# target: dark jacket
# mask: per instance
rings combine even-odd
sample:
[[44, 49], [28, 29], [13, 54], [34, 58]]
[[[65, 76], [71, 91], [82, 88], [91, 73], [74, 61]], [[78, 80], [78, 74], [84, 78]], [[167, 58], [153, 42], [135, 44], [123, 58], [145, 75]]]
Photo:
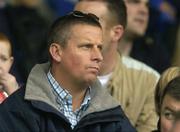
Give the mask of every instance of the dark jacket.
[[46, 77], [46, 74], [49, 68], [49, 64], [39, 65], [35, 66], [31, 72], [26, 85], [26, 88], [21, 88], [13, 94], [0, 105], [0, 132], [7, 132], [11, 131], [24, 132], [68, 132], [74, 131], [83, 132], [135, 132], [135, 129], [131, 125], [127, 118], [124, 114], [120, 107], [111, 97], [107, 92], [99, 87], [98, 83], [92, 84], [91, 97], [91, 101], [89, 106], [87, 110], [83, 114], [79, 122], [72, 131], [72, 129], [70, 124], [66, 117], [58, 111], [57, 106], [58, 106], [55, 97], [53, 93]]

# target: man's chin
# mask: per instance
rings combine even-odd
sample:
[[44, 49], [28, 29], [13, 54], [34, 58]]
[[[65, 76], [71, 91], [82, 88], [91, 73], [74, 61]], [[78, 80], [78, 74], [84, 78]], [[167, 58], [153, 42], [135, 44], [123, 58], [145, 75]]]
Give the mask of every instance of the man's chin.
[[97, 77], [90, 77], [92, 78], [88, 78], [86, 81], [89, 85], [93, 83], [97, 80]]

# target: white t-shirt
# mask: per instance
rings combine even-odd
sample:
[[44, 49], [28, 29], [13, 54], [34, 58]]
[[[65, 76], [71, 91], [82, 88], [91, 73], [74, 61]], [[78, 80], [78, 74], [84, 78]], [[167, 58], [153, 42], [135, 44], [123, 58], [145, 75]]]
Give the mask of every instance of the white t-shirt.
[[100, 82], [102, 86], [106, 88], [109, 80], [112, 74], [112, 72], [108, 74], [103, 76], [99, 76], [97, 77]]

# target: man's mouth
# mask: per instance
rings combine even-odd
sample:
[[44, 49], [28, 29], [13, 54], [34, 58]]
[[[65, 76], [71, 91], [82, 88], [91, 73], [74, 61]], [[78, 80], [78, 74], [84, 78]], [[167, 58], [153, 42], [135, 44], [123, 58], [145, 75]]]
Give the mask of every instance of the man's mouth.
[[93, 66], [88, 68], [90, 69], [90, 70], [94, 72], [97, 72], [98, 73], [100, 69], [99, 67]]

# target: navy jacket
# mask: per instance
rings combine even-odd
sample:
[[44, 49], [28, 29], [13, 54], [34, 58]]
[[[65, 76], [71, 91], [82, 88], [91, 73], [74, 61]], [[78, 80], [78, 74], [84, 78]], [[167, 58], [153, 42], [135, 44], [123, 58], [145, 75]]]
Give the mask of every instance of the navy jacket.
[[50, 65], [46, 64], [42, 65], [38, 65], [32, 70], [25, 88], [21, 88], [4, 101], [0, 106], [0, 132], [13, 132], [11, 131], [18, 132], [135, 132], [135, 129], [131, 125], [129, 121], [123, 112], [118, 104], [112, 98], [107, 91], [98, 86], [98, 82], [92, 85], [91, 98], [92, 98], [89, 106], [87, 110], [83, 114], [80, 120], [73, 130], [67, 118], [57, 110], [57, 103], [49, 84], [46, 78], [46, 74]]

